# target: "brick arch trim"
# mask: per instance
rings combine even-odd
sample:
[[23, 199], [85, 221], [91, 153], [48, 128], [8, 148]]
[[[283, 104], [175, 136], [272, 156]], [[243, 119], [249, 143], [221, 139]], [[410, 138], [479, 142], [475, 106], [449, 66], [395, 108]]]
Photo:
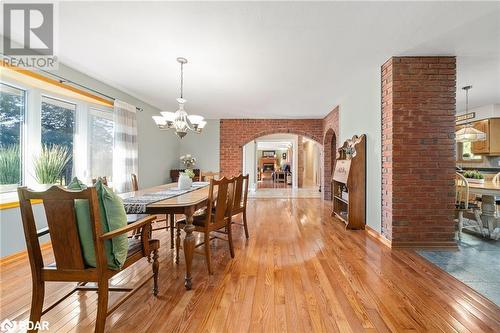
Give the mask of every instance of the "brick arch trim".
[[245, 144], [261, 136], [266, 135], [280, 133], [287, 133], [305, 136], [314, 140], [321, 144], [323, 135], [323, 119], [222, 119], [220, 122], [220, 171], [222, 175], [229, 176], [239, 174], [242, 170], [242, 158], [243, 154], [242, 149]]
[[335, 161], [335, 156], [332, 156], [332, 143], [335, 138], [335, 147], [338, 147], [340, 138], [339, 135], [339, 106], [336, 106], [323, 120], [323, 137], [322, 135], [323, 143], [323, 198], [326, 200], [331, 200], [332, 196], [331, 191], [331, 177], [332, 175], [331, 170], [334, 165]]
[[332, 170], [334, 166], [335, 162], [335, 155], [333, 155], [332, 146], [336, 147], [337, 143], [338, 137], [334, 129], [330, 127], [326, 131], [323, 141], [323, 165], [324, 187], [324, 200], [332, 200], [331, 186], [329, 186], [330, 180], [332, 176]]
[[319, 144], [322, 145], [322, 140], [319, 139], [306, 132], [303, 131], [291, 130], [284, 128], [275, 128], [277, 129], [272, 129], [263, 131], [255, 134], [256, 135], [253, 135], [251, 139], [243, 144], [243, 146], [250, 142], [255, 140], [263, 136], [265, 136], [275, 134], [291, 134], [306, 137], [312, 140], [313, 140]]
[[[336, 144], [339, 145], [339, 108], [337, 105], [324, 119], [220, 119], [220, 171], [222, 175], [228, 176], [235, 175], [241, 172], [243, 168], [242, 162], [243, 156], [243, 146], [259, 137], [271, 134], [288, 133], [297, 135], [307, 137], [323, 145], [323, 153], [325, 148], [325, 140], [328, 130], [332, 129], [336, 139]], [[330, 191], [330, 178], [323, 177], [323, 193], [326, 194], [325, 190]]]

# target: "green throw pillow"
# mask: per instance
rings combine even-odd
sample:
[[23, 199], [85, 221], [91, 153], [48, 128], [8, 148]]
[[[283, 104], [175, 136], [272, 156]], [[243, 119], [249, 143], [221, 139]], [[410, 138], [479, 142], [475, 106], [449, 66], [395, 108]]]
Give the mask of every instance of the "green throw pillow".
[[[95, 185], [97, 192], [101, 222], [103, 226], [104, 232], [108, 232], [127, 226], [127, 218], [122, 199], [109, 188], [103, 184], [99, 179]], [[124, 263], [127, 257], [128, 249], [128, 238], [126, 233], [113, 238], [105, 243], [108, 262], [108, 267], [112, 269], [119, 269]]]
[[[127, 225], [127, 219], [122, 200], [111, 190], [99, 181], [95, 185], [97, 193], [99, 206], [99, 214], [102, 227], [104, 233], [123, 227]], [[87, 200], [75, 200], [75, 207], [78, 230], [85, 263], [89, 266], [96, 267], [96, 262], [89, 208]], [[128, 242], [127, 235], [123, 234], [105, 242], [105, 251], [109, 269], [119, 269], [126, 260], [128, 248]], [[72, 182], [68, 185], [68, 189], [75, 190], [82, 190], [88, 187], [75, 177]]]
[[[90, 220], [89, 204], [87, 200], [77, 199], [79, 200], [75, 200], [75, 210], [78, 230], [80, 241], [85, 263], [89, 266], [96, 267], [96, 261], [94, 248], [92, 228]], [[88, 187], [80, 181], [76, 176], [67, 187], [68, 189], [73, 190], [83, 190]]]

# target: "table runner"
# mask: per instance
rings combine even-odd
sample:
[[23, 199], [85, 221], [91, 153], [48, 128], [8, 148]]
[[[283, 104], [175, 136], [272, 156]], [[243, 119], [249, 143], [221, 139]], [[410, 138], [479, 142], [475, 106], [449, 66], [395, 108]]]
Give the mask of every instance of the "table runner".
[[145, 213], [147, 205], [160, 201], [172, 198], [195, 190], [209, 185], [209, 182], [193, 182], [192, 187], [186, 190], [181, 190], [175, 187], [160, 191], [156, 192], [147, 193], [140, 196], [132, 197], [127, 198], [123, 199], [124, 206], [127, 214], [138, 214]]

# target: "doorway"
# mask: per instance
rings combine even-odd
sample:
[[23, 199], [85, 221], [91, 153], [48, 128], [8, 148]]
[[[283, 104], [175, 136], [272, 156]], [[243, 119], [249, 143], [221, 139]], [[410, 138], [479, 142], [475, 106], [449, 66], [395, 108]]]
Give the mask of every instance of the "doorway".
[[316, 141], [293, 134], [273, 134], [260, 137], [243, 146], [243, 172], [250, 174], [249, 186], [255, 196], [286, 197], [302, 196], [307, 197], [320, 197], [321, 169], [321, 146]]

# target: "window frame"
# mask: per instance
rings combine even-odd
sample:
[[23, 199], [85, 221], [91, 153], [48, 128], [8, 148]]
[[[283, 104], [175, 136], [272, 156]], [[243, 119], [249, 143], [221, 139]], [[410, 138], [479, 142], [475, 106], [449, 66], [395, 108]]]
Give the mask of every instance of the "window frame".
[[[27, 134], [26, 126], [28, 111], [28, 90], [23, 86], [8, 80], [1, 79], [0, 83], [23, 92], [23, 106], [22, 121], [20, 124], [20, 143], [19, 143], [21, 166], [21, 177], [19, 186], [23, 186], [25, 182], [27, 171], [26, 173], [25, 160], [26, 152], [27, 144], [26, 146]], [[9, 193], [13, 192], [6, 192], [4, 193], [0, 193], [0, 196]]]
[[[88, 174], [85, 174], [86, 180], [90, 182], [92, 177], [91, 172], [90, 147], [91, 147], [90, 142], [91, 139], [89, 129], [88, 127], [91, 116], [100, 117], [112, 121], [114, 126], [113, 110], [104, 106], [94, 106], [90, 105], [88, 109], [87, 115], [86, 130], [86, 138], [87, 156], [86, 169], [88, 172]], [[114, 134], [113, 136], [113, 143], [114, 141]], [[112, 174], [111, 179], [112, 181]]]
[[72, 137], [73, 141], [72, 145], [73, 145], [72, 157], [73, 161], [72, 170], [72, 175], [75, 176], [76, 174], [76, 163], [79, 161], [75, 158], [77, 149], [76, 142], [78, 128], [79, 124], [78, 115], [78, 103], [74, 102], [62, 98], [56, 97], [58, 95], [48, 94], [42, 92], [40, 100], [40, 139], [39, 148], [41, 151], [42, 143], [42, 128], [43, 126], [41, 117], [42, 115], [43, 99], [45, 98], [54, 100], [60, 102], [70, 104], [74, 106], [74, 120], [73, 133]]
[[456, 162], [459, 163], [483, 163], [484, 161], [484, 156], [482, 155], [473, 155], [479, 157], [481, 158], [473, 159], [464, 159], [463, 156], [463, 143], [461, 142], [457, 142], [456, 144], [457, 158]]
[[[86, 182], [90, 181], [90, 177], [87, 175], [89, 163], [88, 160], [90, 152], [87, 138], [88, 130], [88, 122], [90, 113], [97, 111], [99, 116], [104, 116], [109, 119], [113, 120], [113, 109], [100, 104], [82, 100], [56, 93], [52, 91], [28, 85], [9, 78], [1, 77], [0, 82], [17, 89], [24, 91], [24, 115], [23, 122], [21, 156], [22, 154], [22, 182], [20, 186], [35, 187], [38, 185], [34, 177], [33, 168], [34, 157], [40, 152], [42, 146], [41, 141], [42, 124], [41, 123], [42, 101], [42, 96], [76, 105], [75, 116], [75, 124], [73, 136], [73, 175], [77, 176]], [[0, 193], [0, 204], [17, 201], [17, 191]]]

